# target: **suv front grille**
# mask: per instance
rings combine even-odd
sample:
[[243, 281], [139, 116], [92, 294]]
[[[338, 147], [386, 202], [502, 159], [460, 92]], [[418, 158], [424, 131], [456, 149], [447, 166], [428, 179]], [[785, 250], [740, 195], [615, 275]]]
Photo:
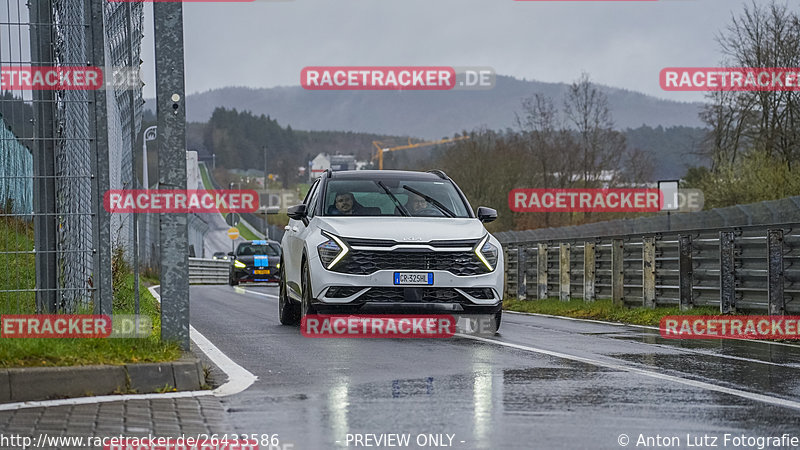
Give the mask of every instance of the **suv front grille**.
[[407, 302], [411, 303], [415, 302], [434, 303], [458, 303], [466, 300], [466, 298], [460, 294], [453, 288], [432, 288], [428, 287], [424, 288], [381, 288], [376, 287], [370, 289], [365, 293], [357, 298], [358, 301], [371, 302]]
[[384, 251], [360, 250], [352, 250], [331, 270], [342, 273], [367, 275], [380, 270], [425, 270], [429, 271], [438, 270], [447, 271], [458, 276], [476, 275], [489, 273], [488, 269], [481, 263], [473, 252], [437, 252], [426, 250], [406, 251], [408, 250]]

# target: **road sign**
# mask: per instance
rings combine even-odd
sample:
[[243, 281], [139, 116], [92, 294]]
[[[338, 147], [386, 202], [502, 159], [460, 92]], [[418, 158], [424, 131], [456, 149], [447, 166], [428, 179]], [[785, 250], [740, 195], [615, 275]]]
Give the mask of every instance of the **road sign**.
[[236, 213], [230, 213], [225, 218], [226, 222], [229, 226], [234, 227], [240, 222], [240, 215]]
[[234, 227], [231, 227], [227, 232], [228, 237], [233, 240], [237, 239], [240, 236], [238, 228]]

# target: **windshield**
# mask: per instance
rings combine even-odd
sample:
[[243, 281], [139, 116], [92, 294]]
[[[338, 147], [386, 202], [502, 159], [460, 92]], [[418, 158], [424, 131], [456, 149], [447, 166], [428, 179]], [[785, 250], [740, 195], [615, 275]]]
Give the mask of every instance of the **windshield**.
[[397, 216], [420, 217], [447, 217], [470, 218], [469, 209], [452, 183], [445, 180], [427, 180], [393, 178], [380, 180], [332, 180], [327, 185], [323, 209], [324, 215], [335, 216]]
[[237, 252], [236, 251], [237, 256], [259, 255], [276, 256], [280, 256], [280, 247], [276, 244], [266, 243], [262, 244], [248, 243], [243, 243], [238, 245]]

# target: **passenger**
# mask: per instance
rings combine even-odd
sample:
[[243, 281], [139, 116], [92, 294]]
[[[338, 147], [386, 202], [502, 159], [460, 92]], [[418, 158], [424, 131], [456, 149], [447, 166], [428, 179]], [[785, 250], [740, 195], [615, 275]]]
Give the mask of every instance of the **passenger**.
[[431, 207], [426, 200], [422, 197], [415, 195], [410, 195], [406, 207], [407, 209], [412, 215], [421, 211], [425, 209], [429, 209]]

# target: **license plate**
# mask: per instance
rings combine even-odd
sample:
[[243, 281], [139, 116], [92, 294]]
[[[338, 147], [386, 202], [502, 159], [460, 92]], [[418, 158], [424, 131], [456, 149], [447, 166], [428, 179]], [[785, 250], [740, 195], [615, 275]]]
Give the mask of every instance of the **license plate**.
[[394, 285], [433, 285], [433, 273], [429, 272], [425, 273], [394, 272]]
[[270, 272], [270, 270], [254, 270], [254, 274], [257, 275], [268, 275]]

